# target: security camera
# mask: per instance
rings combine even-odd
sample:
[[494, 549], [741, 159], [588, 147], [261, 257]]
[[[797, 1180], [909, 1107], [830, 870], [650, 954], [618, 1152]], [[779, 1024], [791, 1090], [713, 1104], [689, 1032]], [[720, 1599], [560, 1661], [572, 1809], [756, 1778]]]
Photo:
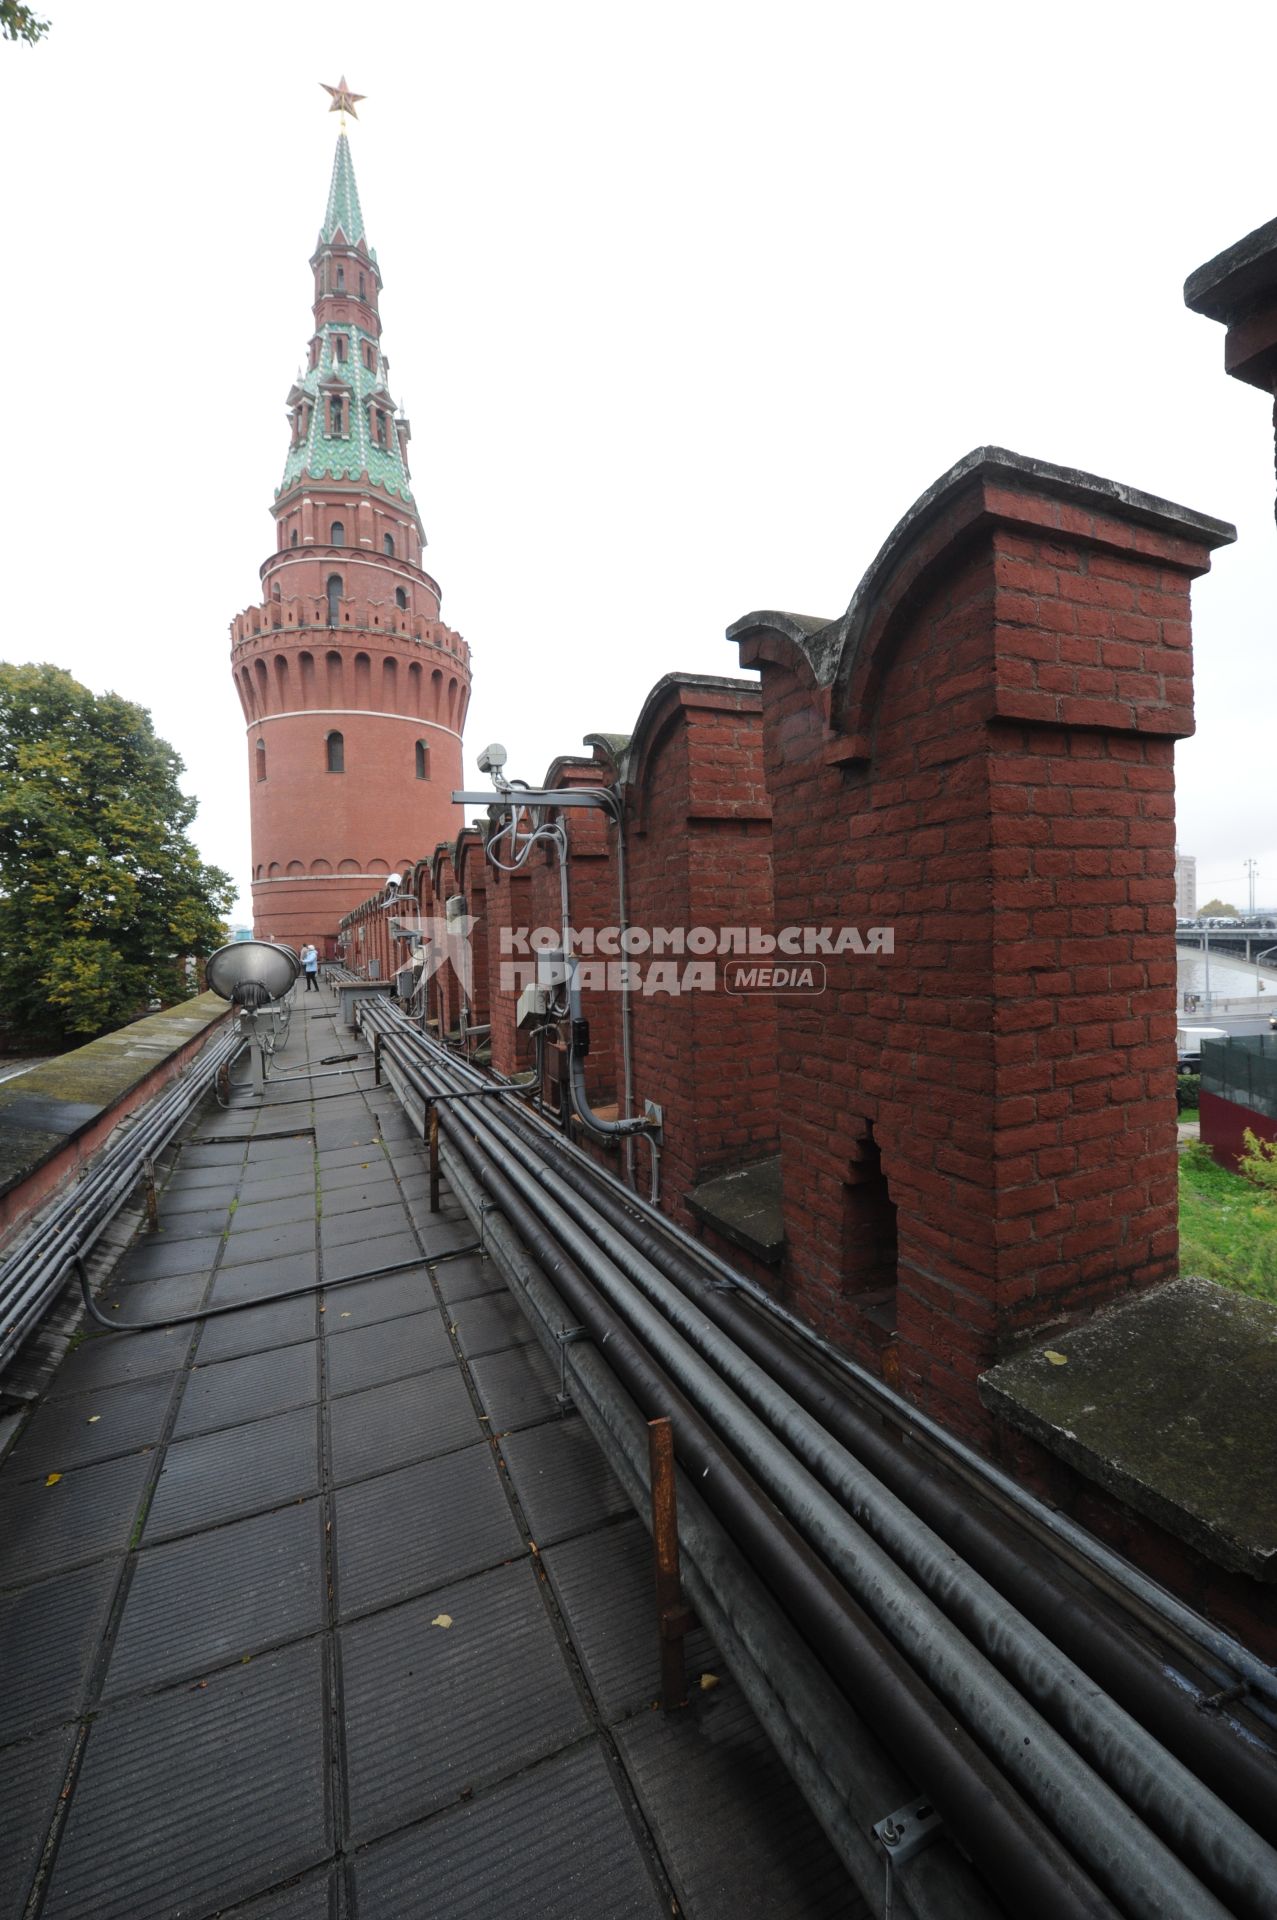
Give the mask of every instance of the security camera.
[[486, 774], [497, 774], [505, 766], [507, 759], [507, 751], [501, 743], [493, 742], [481, 751], [478, 757], [478, 766], [480, 771]]
[[402, 874], [393, 872], [388, 875], [386, 884], [388, 889], [398, 889], [402, 882]]

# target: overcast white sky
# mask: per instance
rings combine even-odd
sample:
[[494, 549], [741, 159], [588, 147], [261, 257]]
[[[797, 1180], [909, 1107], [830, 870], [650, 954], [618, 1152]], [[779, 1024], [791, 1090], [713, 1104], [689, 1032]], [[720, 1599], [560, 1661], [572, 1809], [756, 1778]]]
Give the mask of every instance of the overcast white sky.
[[386, 279], [382, 306], [392, 390], [410, 412], [415, 486], [448, 619], [475, 653], [469, 751], [502, 738], [514, 773], [533, 779], [589, 730], [629, 730], [649, 686], [666, 670], [737, 671], [724, 627], [757, 606], [837, 614], [896, 518], [958, 456], [984, 442], [1111, 476], [1238, 523], [1239, 539], [1194, 591], [1198, 735], [1178, 751], [1180, 847], [1199, 856], [1199, 892], [1245, 901], [1244, 858], [1259, 859], [1258, 900], [1277, 904], [1276, 559], [1270, 407], [1222, 373], [1222, 329], [1183, 309], [1186, 273], [1277, 212], [1272, 106], [1277, 17], [1271, 5], [1134, 4], [865, 6], [816, 0], [652, 0], [640, 7], [571, 0], [175, 5], [172, 0], [43, 0], [54, 30], [38, 49], [0, 44], [7, 280], [1, 503], [3, 657], [49, 661], [144, 704], [187, 763], [201, 850], [247, 886], [250, 854], [242, 720], [228, 674], [228, 620], [254, 601], [287, 443], [284, 400], [310, 331], [308, 260], [323, 212], [337, 123], [318, 84], [344, 75], [367, 99], [351, 132], [365, 218]]

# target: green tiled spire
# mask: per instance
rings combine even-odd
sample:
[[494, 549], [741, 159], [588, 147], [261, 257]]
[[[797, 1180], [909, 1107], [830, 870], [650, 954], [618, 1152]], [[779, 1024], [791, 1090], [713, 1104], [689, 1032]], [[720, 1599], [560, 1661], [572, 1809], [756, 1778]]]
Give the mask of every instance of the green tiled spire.
[[338, 137], [326, 213], [321, 233], [322, 242], [330, 242], [339, 226], [349, 244], [355, 245], [364, 235], [364, 225], [349, 143], [344, 131]]
[[[333, 320], [332, 311], [350, 312], [346, 292], [334, 290], [317, 301], [318, 350], [315, 365], [300, 373], [289, 402], [306, 408], [306, 432], [289, 451], [279, 494], [304, 478], [358, 482], [364, 474], [372, 485], [413, 505], [413, 495], [395, 419], [395, 405], [386, 389], [386, 365], [378, 337], [350, 319]], [[348, 140], [343, 132], [338, 139], [325, 220], [320, 239], [321, 249], [332, 244], [338, 227], [349, 247], [364, 241], [364, 227]], [[327, 432], [326, 392], [335, 390], [338, 382], [344, 398], [342, 434]], [[378, 444], [373, 427], [379, 411], [386, 416], [385, 445]], [[371, 278], [376, 299], [375, 252], [367, 250]], [[361, 265], [344, 258], [347, 276], [357, 274]]]

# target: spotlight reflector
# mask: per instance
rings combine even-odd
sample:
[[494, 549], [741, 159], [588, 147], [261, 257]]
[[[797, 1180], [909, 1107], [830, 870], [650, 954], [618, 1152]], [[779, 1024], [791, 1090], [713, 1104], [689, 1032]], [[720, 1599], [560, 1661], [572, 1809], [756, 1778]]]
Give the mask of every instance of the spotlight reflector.
[[223, 947], [210, 956], [206, 964], [206, 978], [209, 988], [225, 1000], [239, 1007], [254, 1008], [285, 997], [301, 971], [300, 958], [293, 948], [259, 941], [240, 941]]

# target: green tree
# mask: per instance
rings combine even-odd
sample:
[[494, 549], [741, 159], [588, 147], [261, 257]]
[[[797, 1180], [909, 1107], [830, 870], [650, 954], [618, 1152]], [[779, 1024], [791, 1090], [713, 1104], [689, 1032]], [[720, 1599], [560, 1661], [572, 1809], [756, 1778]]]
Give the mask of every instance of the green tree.
[[0, 37], [11, 41], [22, 40], [33, 45], [49, 32], [49, 22], [38, 17], [29, 5], [23, 4], [23, 0], [0, 0]]
[[186, 956], [206, 952], [224, 939], [223, 917], [235, 895], [230, 875], [203, 864], [186, 833], [198, 804], [180, 791], [181, 759], [155, 732], [147, 711], [111, 693], [98, 698], [64, 671], [50, 665], [0, 665], [0, 1016], [15, 1034], [41, 1042], [82, 1041], [139, 1017], [155, 999], [167, 1004], [191, 995]]
[[1238, 911], [1234, 905], [1221, 901], [1217, 897], [1197, 909], [1197, 917], [1238, 917]]

